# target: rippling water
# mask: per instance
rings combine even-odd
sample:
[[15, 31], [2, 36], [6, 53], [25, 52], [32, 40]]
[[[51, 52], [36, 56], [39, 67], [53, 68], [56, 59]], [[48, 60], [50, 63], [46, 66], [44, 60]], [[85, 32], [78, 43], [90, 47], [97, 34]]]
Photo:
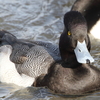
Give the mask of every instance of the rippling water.
[[[0, 0], [0, 29], [6, 30], [10, 32], [16, 36], [17, 38], [21, 38], [35, 40], [49, 41], [53, 42], [58, 43], [60, 34], [62, 33], [63, 29], [63, 14], [70, 10], [71, 7], [75, 0]], [[33, 87], [23, 88], [10, 84], [8, 84], [0, 83], [0, 100], [67, 100], [99, 100], [100, 98], [100, 92], [93, 93], [92, 95], [84, 96], [80, 97], [66, 96], [61, 96], [54, 94], [49, 90], [44, 88], [39, 88]], [[99, 44], [100, 44], [98, 39], [97, 41], [96, 38], [94, 43], [94, 39], [92, 43], [92, 48], [91, 53], [95, 60], [94, 66], [100, 67], [100, 58], [99, 53], [100, 49]]]
[[41, 40], [52, 41], [52, 40], [56, 42], [59, 36], [59, 33], [61, 33], [63, 29], [63, 25], [62, 21], [63, 15], [65, 12], [69, 11], [71, 6], [75, 0], [69, 0], [71, 1], [65, 0], [0, 0], [0, 28], [3, 29], [7, 30], [14, 34], [15, 35], [19, 38], [24, 38], [38, 40], [36, 39]]

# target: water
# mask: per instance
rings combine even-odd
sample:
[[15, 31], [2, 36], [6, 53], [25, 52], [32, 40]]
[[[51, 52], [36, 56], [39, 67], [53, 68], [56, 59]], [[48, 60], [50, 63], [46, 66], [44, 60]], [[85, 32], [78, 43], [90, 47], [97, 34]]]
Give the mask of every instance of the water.
[[[71, 7], [75, 0], [0, 0], [0, 29], [6, 30], [10, 32], [16, 36], [16, 37], [21, 39], [21, 38], [33, 40], [37, 40], [48, 41], [56, 43], [58, 43], [60, 34], [62, 33], [63, 29], [63, 16], [66, 12], [70, 10]], [[87, 96], [68, 96], [58, 95], [53, 93], [48, 89], [42, 87], [42, 88], [31, 87], [25, 88], [19, 87], [15, 85], [11, 84], [8, 84], [0, 83], [0, 100], [100, 100], [100, 93], [99, 91], [91, 94]], [[95, 60], [94, 65], [100, 68], [100, 56], [99, 50], [100, 52], [100, 48], [99, 44], [100, 44], [99, 40], [95, 39], [95, 41], [93, 38], [91, 53]]]
[[41, 40], [52, 41], [52, 40], [56, 42], [59, 36], [59, 33], [61, 33], [63, 29], [63, 25], [62, 20], [64, 13], [70, 10], [71, 5], [73, 4], [74, 0], [66, 1], [68, 0], [27, 0], [0, 0], [0, 28], [3, 29], [7, 30], [12, 33], [19, 38], [24, 38], [38, 40], [36, 39]]

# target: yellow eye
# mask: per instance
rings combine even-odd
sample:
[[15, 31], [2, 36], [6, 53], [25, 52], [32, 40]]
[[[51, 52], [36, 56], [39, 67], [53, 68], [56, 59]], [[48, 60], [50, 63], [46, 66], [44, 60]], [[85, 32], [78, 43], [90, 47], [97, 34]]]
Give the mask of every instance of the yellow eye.
[[72, 32], [68, 31], [68, 35], [71, 35], [71, 33]]

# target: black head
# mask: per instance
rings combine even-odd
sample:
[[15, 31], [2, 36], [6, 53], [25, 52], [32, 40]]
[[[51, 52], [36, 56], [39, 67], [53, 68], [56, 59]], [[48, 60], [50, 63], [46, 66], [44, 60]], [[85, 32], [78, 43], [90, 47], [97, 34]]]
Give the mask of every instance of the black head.
[[66, 13], [64, 17], [64, 20], [65, 30], [67, 33], [66, 34], [71, 40], [75, 40], [73, 42], [72, 44], [74, 45], [71, 47], [73, 47], [76, 45], [74, 44], [73, 43], [76, 42], [78, 39], [81, 43], [87, 36], [87, 24], [85, 19], [82, 15], [82, 14], [76, 11], [73, 11]]
[[61, 35], [59, 43], [59, 47], [61, 56], [63, 60], [67, 60], [68, 62], [68, 59], [73, 59], [73, 56], [75, 60], [76, 59], [75, 56], [74, 49], [75, 49], [77, 45], [77, 41], [79, 41], [81, 44], [84, 40], [89, 51], [90, 49], [90, 42], [89, 38], [87, 34], [87, 24], [85, 19], [82, 15], [82, 14], [76, 11], [71, 11], [67, 13], [64, 15], [64, 22], [65, 28], [62, 34]]

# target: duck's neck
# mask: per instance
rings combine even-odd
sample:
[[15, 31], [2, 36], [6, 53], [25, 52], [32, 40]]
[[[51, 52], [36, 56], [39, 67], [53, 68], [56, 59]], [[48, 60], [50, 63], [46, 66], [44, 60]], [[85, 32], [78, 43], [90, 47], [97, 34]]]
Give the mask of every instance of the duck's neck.
[[70, 67], [74, 67], [76, 65], [77, 66], [81, 64], [79, 63], [78, 63], [75, 55], [74, 50], [71, 46], [70, 48], [71, 43], [67, 35], [67, 32], [66, 27], [61, 35], [59, 43], [59, 46], [60, 54], [64, 64]]
[[62, 61], [61, 64], [63, 67], [68, 68], [73, 68], [71, 69], [76, 68], [77, 68], [77, 67], [82, 65], [82, 64], [77, 62], [76, 58], [74, 59], [75, 58], [71, 58], [71, 59], [66, 60], [68, 61]]

